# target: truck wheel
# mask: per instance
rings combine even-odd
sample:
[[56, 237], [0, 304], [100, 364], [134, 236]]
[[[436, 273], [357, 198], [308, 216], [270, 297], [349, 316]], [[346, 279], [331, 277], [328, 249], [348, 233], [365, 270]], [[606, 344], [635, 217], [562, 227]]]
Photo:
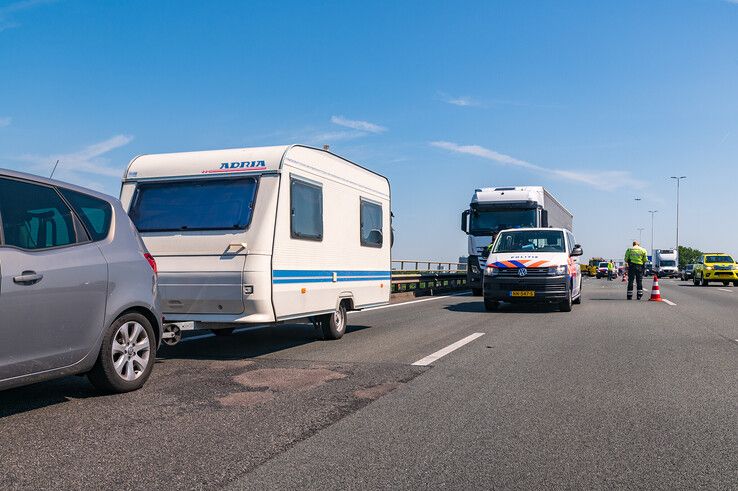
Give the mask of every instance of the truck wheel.
[[146, 317], [137, 313], [129, 313], [120, 317], [108, 327], [104, 334], [98, 358], [93, 368], [88, 374], [88, 378], [95, 387], [104, 392], [120, 393], [132, 391], [141, 388], [148, 378], [154, 366], [156, 354], [156, 340], [152, 326]]
[[344, 334], [346, 329], [347, 317], [346, 307], [342, 301], [334, 313], [322, 316], [321, 321], [321, 325], [325, 340], [333, 340], [340, 339]]
[[573, 304], [571, 291], [569, 291], [565, 300], [560, 303], [560, 310], [563, 312], [571, 312], [572, 310], [572, 304]]
[[230, 328], [211, 329], [211, 332], [216, 336], [220, 337], [224, 337], [229, 336], [233, 334], [235, 328], [233, 327], [228, 327]]
[[497, 310], [499, 306], [499, 302], [497, 301], [492, 300], [484, 299], [484, 306], [486, 311], [489, 312], [493, 312]]
[[472, 296], [482, 296], [483, 292], [483, 289], [481, 288], [472, 288]]

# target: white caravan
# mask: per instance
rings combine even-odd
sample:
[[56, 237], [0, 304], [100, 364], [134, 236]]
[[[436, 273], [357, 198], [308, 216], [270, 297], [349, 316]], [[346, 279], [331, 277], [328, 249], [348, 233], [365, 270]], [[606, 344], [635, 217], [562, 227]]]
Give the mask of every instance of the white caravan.
[[121, 200], [158, 265], [160, 298], [170, 345], [177, 341], [184, 322], [194, 321], [194, 327], [212, 329], [217, 334], [227, 334], [239, 326], [270, 323], [306, 318], [321, 326], [326, 338], [339, 339], [346, 330], [346, 312], [389, 303], [391, 258], [390, 187], [387, 178], [329, 152], [301, 145], [281, 146], [145, 155], [134, 158], [127, 168], [121, 188]]

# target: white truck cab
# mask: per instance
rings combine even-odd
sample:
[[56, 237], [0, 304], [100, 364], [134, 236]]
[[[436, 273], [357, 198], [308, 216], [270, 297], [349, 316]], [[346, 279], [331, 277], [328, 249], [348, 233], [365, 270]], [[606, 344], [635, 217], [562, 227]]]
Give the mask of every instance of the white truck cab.
[[562, 228], [522, 228], [503, 230], [499, 232], [491, 249], [484, 272], [483, 291], [485, 309], [491, 311], [497, 309], [500, 301], [511, 302], [535, 302], [558, 303], [562, 311], [571, 311], [572, 305], [581, 303], [582, 279], [579, 258], [583, 253], [581, 246], [577, 244], [572, 231]]

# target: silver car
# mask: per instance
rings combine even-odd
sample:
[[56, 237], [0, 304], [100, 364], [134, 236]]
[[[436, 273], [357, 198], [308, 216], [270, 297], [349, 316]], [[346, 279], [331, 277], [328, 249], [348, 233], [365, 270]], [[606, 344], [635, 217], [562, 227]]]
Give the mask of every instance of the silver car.
[[0, 390], [65, 375], [86, 373], [95, 387], [108, 392], [125, 392], [140, 388], [150, 375], [160, 340], [162, 320], [157, 298], [156, 262], [148, 253], [124, 210], [115, 198], [75, 186], [16, 172], [0, 169]]

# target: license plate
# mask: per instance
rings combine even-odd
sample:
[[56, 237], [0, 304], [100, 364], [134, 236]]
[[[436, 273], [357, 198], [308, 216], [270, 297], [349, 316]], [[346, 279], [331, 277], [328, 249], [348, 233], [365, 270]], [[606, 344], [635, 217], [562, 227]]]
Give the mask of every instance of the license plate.
[[533, 291], [511, 291], [509, 296], [516, 297], [533, 297], [535, 296], [535, 292]]

